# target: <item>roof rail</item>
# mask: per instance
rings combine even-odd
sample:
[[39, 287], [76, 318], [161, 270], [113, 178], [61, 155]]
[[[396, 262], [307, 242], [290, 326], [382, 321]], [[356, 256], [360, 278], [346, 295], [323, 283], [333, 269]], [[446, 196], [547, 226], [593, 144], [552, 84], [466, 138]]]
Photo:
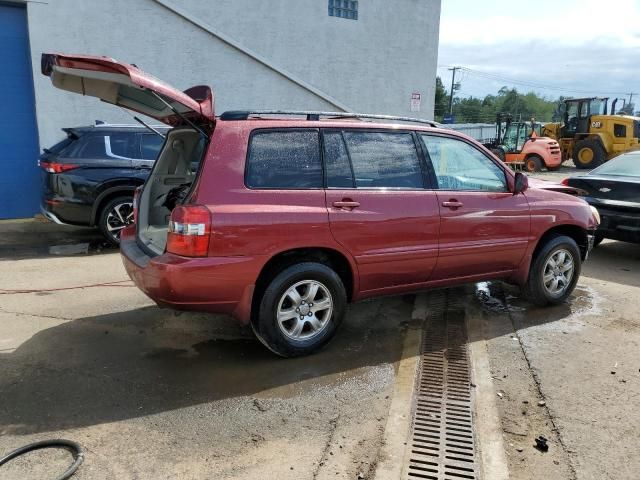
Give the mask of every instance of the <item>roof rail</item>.
[[318, 121], [321, 117], [338, 118], [370, 119], [407, 122], [425, 124], [434, 127], [443, 127], [440, 123], [428, 120], [409, 117], [386, 115], [366, 114], [362, 113], [344, 112], [306, 111], [284, 110], [234, 110], [222, 113], [219, 118], [222, 120], [245, 120], [254, 115], [278, 115], [287, 116], [285, 115], [306, 116], [307, 121]]

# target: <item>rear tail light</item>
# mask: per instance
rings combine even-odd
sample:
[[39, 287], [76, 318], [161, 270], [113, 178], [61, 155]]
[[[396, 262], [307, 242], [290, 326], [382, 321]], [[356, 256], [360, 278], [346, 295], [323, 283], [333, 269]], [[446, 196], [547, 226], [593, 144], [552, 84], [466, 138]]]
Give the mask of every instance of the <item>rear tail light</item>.
[[172, 212], [168, 230], [167, 243], [167, 252], [183, 256], [192, 257], [205, 257], [208, 253], [209, 242], [211, 230], [211, 216], [210, 212], [206, 207], [198, 205], [176, 206]]
[[564, 179], [560, 182], [562, 185], [569, 186], [569, 180], [570, 179], [566, 178]]
[[41, 168], [46, 171], [50, 173], [60, 173], [78, 168], [80, 167], [80, 165], [70, 164], [65, 164], [53, 162], [47, 162], [38, 160], [38, 163]]
[[135, 189], [133, 199], [133, 210], [134, 224], [137, 224], [138, 219], [139, 199], [142, 192], [142, 186], [140, 186]]

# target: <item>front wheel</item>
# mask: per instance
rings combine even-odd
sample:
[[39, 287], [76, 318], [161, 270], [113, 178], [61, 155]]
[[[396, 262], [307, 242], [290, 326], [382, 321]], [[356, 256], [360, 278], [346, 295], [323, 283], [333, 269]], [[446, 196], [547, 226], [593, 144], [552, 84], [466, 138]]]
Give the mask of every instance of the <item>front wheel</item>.
[[575, 241], [567, 236], [555, 236], [548, 239], [533, 259], [525, 291], [528, 300], [537, 305], [542, 306], [562, 303], [571, 293], [575, 287], [581, 271], [581, 258], [579, 249]]
[[595, 139], [585, 139], [576, 143], [573, 150], [573, 160], [576, 168], [583, 169], [593, 169], [605, 162], [606, 158], [606, 153], [601, 143]]
[[133, 201], [132, 197], [127, 196], [115, 197], [102, 208], [98, 222], [98, 226], [108, 242], [115, 246], [119, 245], [121, 231], [127, 226], [133, 223]]
[[536, 172], [541, 171], [542, 167], [544, 163], [541, 157], [537, 155], [532, 155], [525, 160], [525, 168], [527, 172]]
[[290, 266], [274, 277], [265, 290], [260, 303], [258, 314], [252, 322], [252, 327], [259, 340], [273, 352], [284, 357], [293, 357], [311, 354], [326, 345], [334, 335], [343, 318], [347, 301], [345, 287], [338, 274], [326, 265], [313, 262], [305, 262]]

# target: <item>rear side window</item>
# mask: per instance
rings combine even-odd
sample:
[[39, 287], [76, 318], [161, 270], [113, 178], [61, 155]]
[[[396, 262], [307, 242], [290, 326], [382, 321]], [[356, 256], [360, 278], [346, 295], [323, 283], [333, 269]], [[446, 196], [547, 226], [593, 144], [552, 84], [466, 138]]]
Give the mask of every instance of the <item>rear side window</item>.
[[164, 142], [163, 138], [157, 135], [153, 134], [142, 134], [140, 137], [141, 158], [145, 160], [156, 160], [159, 154], [159, 152]]
[[112, 133], [107, 138], [107, 146], [111, 150], [107, 152], [110, 157], [121, 158], [135, 158], [135, 135], [132, 133]]
[[423, 180], [418, 153], [411, 133], [370, 132], [344, 131], [345, 142], [348, 149], [355, 178], [356, 187], [363, 188], [423, 188]]
[[323, 181], [319, 147], [319, 131], [310, 129], [308, 130], [269, 131], [257, 131], [252, 135], [250, 140], [246, 174], [246, 185], [251, 188], [302, 189], [322, 188]]
[[327, 187], [332, 188], [351, 188], [355, 187], [353, 176], [346, 147], [341, 132], [324, 132], [324, 159], [327, 178]]
[[69, 156], [73, 158], [84, 158], [89, 159], [104, 158], [106, 157], [105, 142], [105, 137], [102, 135], [84, 135], [77, 143], [76, 148], [69, 152]]

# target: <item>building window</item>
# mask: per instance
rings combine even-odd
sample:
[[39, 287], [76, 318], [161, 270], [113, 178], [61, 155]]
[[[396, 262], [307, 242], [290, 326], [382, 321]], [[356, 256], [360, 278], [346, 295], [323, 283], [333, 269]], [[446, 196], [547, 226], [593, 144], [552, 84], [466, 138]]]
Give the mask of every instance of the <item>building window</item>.
[[333, 16], [347, 19], [358, 20], [358, 1], [350, 0], [328, 0], [328, 12], [329, 16]]

